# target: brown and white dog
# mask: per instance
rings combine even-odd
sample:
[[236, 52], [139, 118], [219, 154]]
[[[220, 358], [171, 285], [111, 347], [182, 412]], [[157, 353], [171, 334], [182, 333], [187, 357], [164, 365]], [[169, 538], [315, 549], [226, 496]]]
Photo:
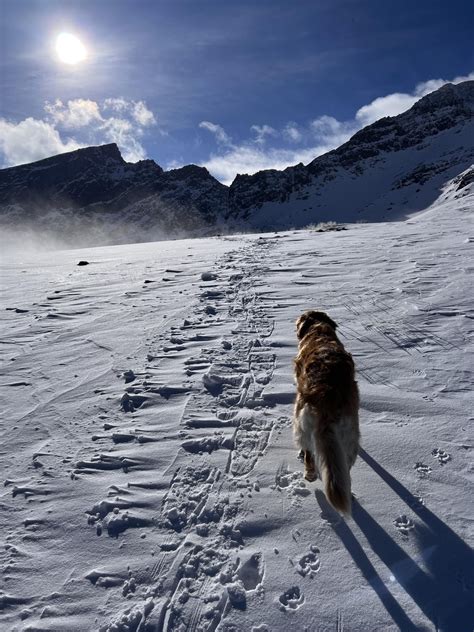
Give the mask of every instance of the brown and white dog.
[[296, 444], [304, 453], [304, 473], [307, 480], [316, 480], [319, 471], [329, 503], [337, 510], [351, 515], [351, 487], [350, 470], [356, 459], [359, 446], [359, 423], [358, 418], [359, 398], [352, 356], [346, 351], [336, 334], [336, 323], [323, 312], [309, 310], [301, 315], [296, 322], [299, 345], [298, 354], [295, 359], [295, 370], [297, 389], [293, 423], [293, 430]]

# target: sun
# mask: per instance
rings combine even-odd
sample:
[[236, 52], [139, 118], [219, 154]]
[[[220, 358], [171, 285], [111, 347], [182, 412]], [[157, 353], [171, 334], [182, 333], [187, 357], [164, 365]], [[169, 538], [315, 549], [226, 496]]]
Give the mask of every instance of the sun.
[[56, 43], [56, 51], [60, 61], [67, 64], [74, 65], [79, 63], [85, 60], [87, 56], [87, 50], [78, 37], [70, 33], [62, 33], [57, 36]]

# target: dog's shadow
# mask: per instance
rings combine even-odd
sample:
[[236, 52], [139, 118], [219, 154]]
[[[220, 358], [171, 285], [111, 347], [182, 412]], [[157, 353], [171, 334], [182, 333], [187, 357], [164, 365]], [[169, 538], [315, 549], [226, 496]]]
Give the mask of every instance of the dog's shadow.
[[[473, 587], [471, 577], [474, 569], [474, 556], [470, 547], [440, 519], [418, 501], [416, 497], [364, 450], [360, 449], [360, 456], [400, 497], [419, 518], [411, 534], [417, 538], [424, 569], [400, 547], [398, 543], [379, 525], [357, 500], [353, 501], [352, 515], [354, 520], [374, 552], [389, 569], [394, 579], [409, 595], [437, 630], [444, 632], [472, 632], [474, 622]], [[417, 629], [381, 578], [348, 525], [331, 507], [322, 492], [318, 490], [315, 494], [323, 515], [327, 519], [367, 581], [372, 587], [397, 626], [402, 630], [412, 631]]]

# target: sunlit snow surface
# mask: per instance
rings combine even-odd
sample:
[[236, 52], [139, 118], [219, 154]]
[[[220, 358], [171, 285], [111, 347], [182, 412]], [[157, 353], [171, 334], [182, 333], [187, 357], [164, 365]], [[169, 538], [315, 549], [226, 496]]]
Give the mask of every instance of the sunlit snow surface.
[[[461, 196], [450, 190], [432, 209], [404, 223], [352, 225], [336, 233], [297, 232], [134, 245], [26, 255], [2, 260], [1, 450], [3, 486], [0, 516], [2, 547], [1, 630], [109, 631], [165, 631], [408, 630], [471, 631], [473, 626], [474, 566], [469, 546], [472, 542], [473, 281], [474, 259], [473, 197], [466, 188]], [[352, 520], [340, 519], [327, 505], [319, 483], [306, 483], [292, 442], [290, 420], [293, 395], [292, 361], [295, 351], [294, 319], [310, 306], [325, 310], [339, 323], [340, 337], [356, 361], [361, 395], [362, 453], [352, 472], [355, 500]]]

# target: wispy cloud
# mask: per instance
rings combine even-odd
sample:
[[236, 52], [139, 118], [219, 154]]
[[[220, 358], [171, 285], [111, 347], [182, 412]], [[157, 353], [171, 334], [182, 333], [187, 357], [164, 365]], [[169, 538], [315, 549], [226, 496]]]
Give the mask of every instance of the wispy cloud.
[[132, 115], [136, 123], [144, 127], [147, 127], [156, 124], [156, 120], [152, 111], [147, 108], [146, 104], [143, 101], [133, 102]]
[[199, 123], [199, 128], [204, 129], [214, 134], [216, 139], [217, 143], [226, 146], [232, 146], [232, 141], [231, 139], [221, 126], [208, 121], [203, 121]]
[[250, 129], [256, 136], [244, 140], [237, 144], [232, 142], [228, 133], [218, 124], [207, 122], [200, 123], [199, 127], [215, 133], [218, 144], [217, 148], [202, 164], [218, 179], [226, 184], [230, 184], [237, 174], [251, 174], [264, 169], [281, 169], [300, 162], [307, 164], [318, 156], [339, 146], [346, 141], [361, 128], [387, 116], [395, 116], [410, 108], [418, 99], [448, 83], [458, 83], [469, 80], [474, 80], [474, 72], [464, 76], [458, 76], [451, 80], [433, 79], [418, 84], [411, 93], [394, 93], [377, 98], [357, 110], [352, 119], [342, 121], [327, 115], [322, 115], [302, 125], [291, 121], [278, 130], [268, 125], [252, 125]]
[[73, 99], [64, 103], [60, 100], [45, 103], [44, 108], [45, 115], [43, 119], [28, 118], [18, 122], [0, 119], [0, 154], [4, 166], [10, 166], [29, 162], [53, 155], [73, 150], [86, 145], [113, 142], [117, 143], [125, 160], [133, 162], [146, 158], [146, 153], [142, 139], [147, 128], [157, 125], [155, 117], [144, 101], [127, 100], [121, 97], [106, 99], [100, 103], [87, 99]]
[[250, 129], [256, 134], [254, 142], [258, 144], [265, 144], [267, 136], [277, 136], [278, 132], [274, 128], [266, 124], [261, 126], [257, 125], [252, 125]]
[[297, 143], [301, 142], [303, 138], [303, 134], [298, 128], [297, 124], [293, 122], [288, 122], [283, 130], [283, 134], [286, 139], [293, 143]]
[[128, 100], [122, 97], [118, 97], [114, 98], [106, 98], [103, 103], [103, 108], [107, 110], [111, 110], [118, 113], [127, 114], [133, 118], [135, 122], [144, 127], [155, 125], [156, 121], [155, 117], [152, 111], [148, 109], [144, 101], [140, 100], [138, 101]]

